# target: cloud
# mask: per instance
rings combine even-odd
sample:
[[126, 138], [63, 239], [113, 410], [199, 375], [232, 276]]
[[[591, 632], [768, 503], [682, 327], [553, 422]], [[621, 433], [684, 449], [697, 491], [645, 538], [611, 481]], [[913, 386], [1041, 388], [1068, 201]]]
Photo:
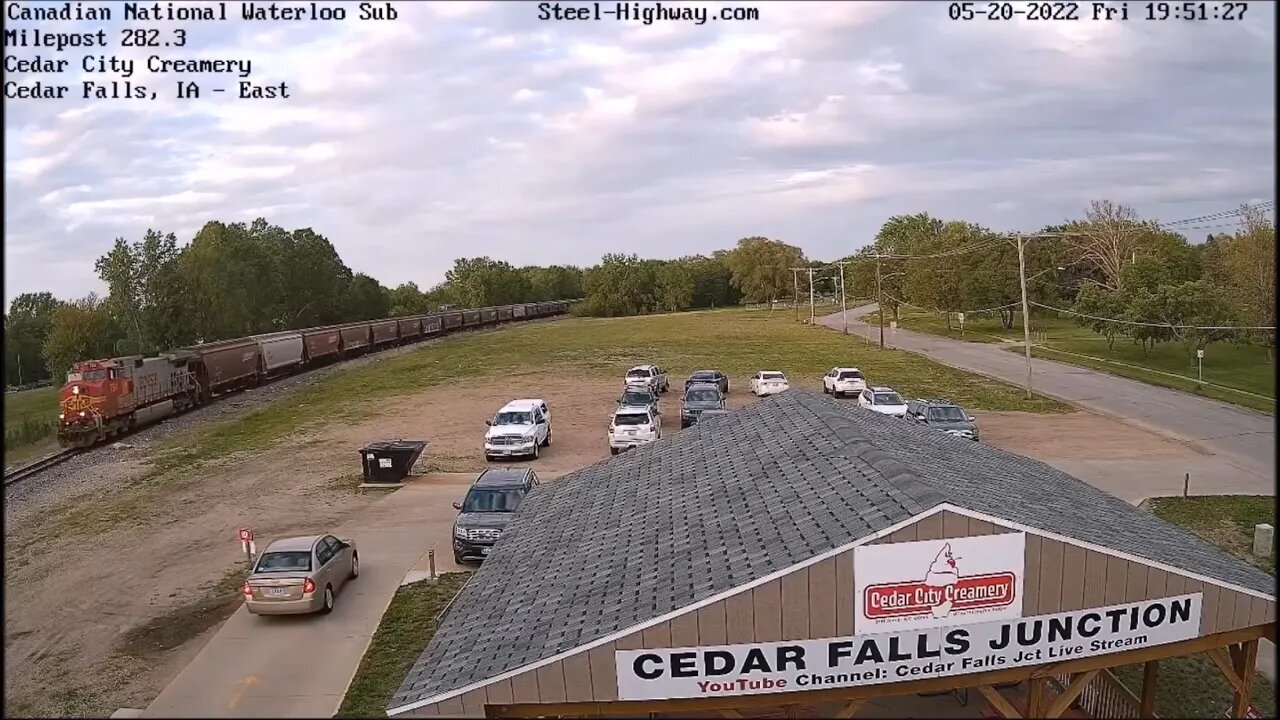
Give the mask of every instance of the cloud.
[[[247, 221], [262, 215], [285, 227], [314, 227], [331, 239], [348, 264], [389, 284], [439, 282], [455, 257], [483, 254], [524, 263], [593, 263], [607, 251], [669, 257], [727, 247], [745, 235], [782, 237], [820, 258], [847, 253], [870, 241], [888, 215], [922, 211], [1012, 230], [1059, 222], [1101, 196], [1136, 205], [1143, 214], [1171, 220], [1221, 210], [1248, 199], [1274, 197], [1274, 5], [1252, 3], [1243, 22], [950, 21], [945, 4], [824, 2], [701, 4], [713, 19], [724, 8], [756, 8], [756, 21], [543, 21], [537, 3], [395, 2], [396, 20], [358, 20], [352, 4], [346, 21], [156, 23], [165, 39], [185, 29], [186, 45], [157, 51], [113, 45], [109, 53], [136, 64], [130, 82], [159, 94], [156, 100], [80, 100], [80, 82], [124, 79], [82, 70], [79, 49], [57, 54], [72, 61], [65, 77], [11, 72], [6, 80], [66, 84], [68, 100], [6, 100], [6, 297], [46, 288], [65, 298], [102, 290], [91, 267], [116, 237], [136, 239], [151, 227], [189, 239], [205, 220]], [[249, 61], [254, 86], [288, 86], [288, 99], [238, 100], [238, 74], [155, 74], [146, 68], [151, 54], [170, 59]], [[59, 21], [38, 26], [45, 31], [84, 32], [97, 26]], [[197, 82], [199, 99], [174, 98], [179, 81]], [[119, 16], [103, 28], [114, 39], [126, 25]], [[56, 52], [31, 48], [10, 51], [21, 58]]]

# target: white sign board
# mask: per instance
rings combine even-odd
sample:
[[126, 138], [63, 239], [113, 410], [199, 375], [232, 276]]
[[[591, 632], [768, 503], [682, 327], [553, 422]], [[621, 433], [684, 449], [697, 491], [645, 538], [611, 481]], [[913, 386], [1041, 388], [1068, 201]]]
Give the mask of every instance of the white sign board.
[[965, 321], [965, 313], [961, 312], [957, 313], [959, 324], [963, 325]]
[[1025, 533], [1002, 534], [924, 541], [865, 545], [854, 548], [854, 633], [861, 635], [1022, 617], [1025, 552]]
[[1204, 356], [1204, 350], [1202, 349], [1198, 349], [1197, 352], [1197, 358], [1203, 358]]
[[379, 458], [379, 467], [384, 468], [388, 468], [392, 467], [392, 458]]
[[1199, 637], [1202, 594], [1195, 594], [997, 622], [841, 638], [687, 648], [615, 651], [619, 700], [657, 700], [802, 691], [892, 683], [1051, 663], [1184, 641]]

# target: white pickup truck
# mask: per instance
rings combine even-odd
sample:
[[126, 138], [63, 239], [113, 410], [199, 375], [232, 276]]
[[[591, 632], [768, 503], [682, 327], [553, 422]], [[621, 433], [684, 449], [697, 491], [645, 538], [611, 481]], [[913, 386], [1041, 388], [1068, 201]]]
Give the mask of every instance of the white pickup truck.
[[626, 373], [625, 380], [626, 385], [646, 385], [656, 393], [666, 393], [669, 389], [669, 379], [667, 373], [656, 365], [640, 365], [632, 368]]
[[484, 447], [486, 461], [501, 457], [524, 457], [539, 458], [539, 448], [551, 446], [552, 439], [551, 413], [545, 401], [538, 399], [522, 399], [512, 401], [503, 406], [491, 421], [485, 421], [489, 427], [485, 434]]

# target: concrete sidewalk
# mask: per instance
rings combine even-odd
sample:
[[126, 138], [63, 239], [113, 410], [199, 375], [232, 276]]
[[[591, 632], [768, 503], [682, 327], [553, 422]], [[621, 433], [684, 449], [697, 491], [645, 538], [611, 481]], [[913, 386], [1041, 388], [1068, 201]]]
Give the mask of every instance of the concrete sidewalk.
[[356, 518], [332, 531], [338, 536], [354, 538], [360, 552], [361, 576], [341, 589], [331, 615], [256, 617], [240, 608], [146, 710], [141, 717], [330, 717], [336, 712], [386, 608], [409, 569], [424, 564], [427, 551], [433, 549], [438, 572], [458, 571], [451, 554], [452, 524], [457, 512], [451, 504], [462, 499], [474, 475], [425, 475], [369, 506]]

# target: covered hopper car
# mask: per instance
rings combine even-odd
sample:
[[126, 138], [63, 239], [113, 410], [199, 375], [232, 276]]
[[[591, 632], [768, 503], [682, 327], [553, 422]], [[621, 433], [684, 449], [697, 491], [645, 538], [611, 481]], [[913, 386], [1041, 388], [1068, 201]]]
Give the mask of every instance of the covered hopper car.
[[58, 441], [65, 448], [85, 448], [129, 431], [138, 423], [138, 411], [171, 402], [174, 411], [181, 412], [223, 395], [324, 363], [391, 346], [443, 335], [457, 330], [563, 314], [574, 301], [554, 301], [477, 309], [444, 311], [418, 316], [363, 321], [200, 344], [151, 357], [133, 356], [79, 362], [73, 366], [60, 393]]

